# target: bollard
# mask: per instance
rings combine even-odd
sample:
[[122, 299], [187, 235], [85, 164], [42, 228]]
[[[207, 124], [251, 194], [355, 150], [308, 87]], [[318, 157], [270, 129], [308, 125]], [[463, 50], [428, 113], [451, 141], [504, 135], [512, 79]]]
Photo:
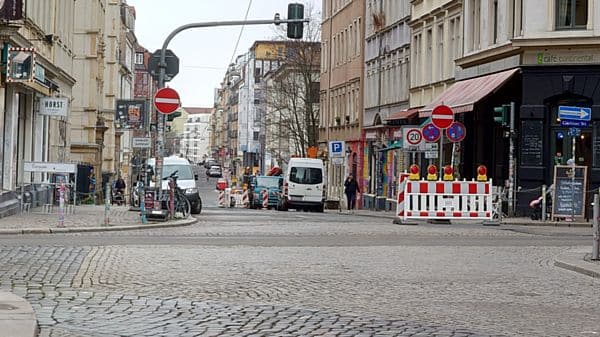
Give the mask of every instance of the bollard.
[[546, 209], [547, 209], [546, 190], [546, 184], [542, 185], [542, 195], [541, 212], [542, 222], [545, 222], [547, 218]]
[[141, 220], [142, 224], [147, 224], [147, 220], [145, 202], [145, 189], [143, 183], [141, 183], [139, 191], [140, 208], [140, 212]]
[[106, 183], [105, 201], [104, 220], [104, 225], [109, 227], [110, 223], [109, 213], [110, 209], [110, 195], [111, 191], [110, 188], [110, 184]]
[[64, 223], [65, 217], [65, 199], [64, 201], [65, 193], [65, 188], [64, 183], [61, 183], [60, 187], [59, 188], [59, 216], [58, 227], [65, 227]]
[[599, 220], [600, 214], [600, 204], [599, 200], [600, 198], [598, 194], [594, 194], [593, 217], [593, 243], [592, 256], [592, 260], [600, 260], [600, 228], [599, 224], [600, 218]]

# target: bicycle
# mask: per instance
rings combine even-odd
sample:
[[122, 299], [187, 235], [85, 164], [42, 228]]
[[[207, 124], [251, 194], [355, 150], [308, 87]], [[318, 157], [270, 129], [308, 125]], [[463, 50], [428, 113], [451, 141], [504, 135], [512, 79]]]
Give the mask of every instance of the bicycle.
[[[191, 212], [191, 205], [185, 194], [182, 189], [178, 187], [177, 181], [178, 175], [177, 177], [178, 170], [176, 170], [169, 176], [162, 179], [168, 181], [169, 194], [170, 198], [167, 206], [172, 215], [181, 214], [183, 218], [187, 218]], [[174, 202], [171, 205], [171, 199]]]

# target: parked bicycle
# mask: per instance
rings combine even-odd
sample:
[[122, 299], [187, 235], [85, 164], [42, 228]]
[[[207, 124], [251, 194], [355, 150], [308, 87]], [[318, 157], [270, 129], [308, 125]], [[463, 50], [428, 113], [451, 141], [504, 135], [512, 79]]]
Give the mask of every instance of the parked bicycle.
[[173, 205], [172, 207], [169, 199], [167, 206], [173, 215], [181, 214], [182, 218], [186, 218], [190, 215], [191, 209], [191, 205], [184, 192], [177, 184], [178, 174], [177, 176], [178, 170], [176, 170], [169, 176], [162, 179], [164, 180], [168, 180], [169, 195], [173, 201]]

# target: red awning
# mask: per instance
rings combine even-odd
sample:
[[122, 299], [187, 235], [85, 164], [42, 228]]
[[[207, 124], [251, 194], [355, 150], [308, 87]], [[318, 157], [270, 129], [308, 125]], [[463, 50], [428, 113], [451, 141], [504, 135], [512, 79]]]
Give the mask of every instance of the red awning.
[[452, 108], [455, 113], [460, 113], [472, 111], [475, 104], [497, 90], [504, 84], [516, 73], [521, 70], [518, 68], [517, 68], [489, 75], [478, 77], [456, 82], [433, 101], [424, 108], [420, 110], [419, 117], [429, 117], [433, 109], [439, 105], [446, 105]]
[[398, 120], [407, 119], [414, 117], [419, 113], [419, 108], [409, 108], [411, 109], [407, 109], [392, 113], [392, 114], [384, 119], [386, 121]]

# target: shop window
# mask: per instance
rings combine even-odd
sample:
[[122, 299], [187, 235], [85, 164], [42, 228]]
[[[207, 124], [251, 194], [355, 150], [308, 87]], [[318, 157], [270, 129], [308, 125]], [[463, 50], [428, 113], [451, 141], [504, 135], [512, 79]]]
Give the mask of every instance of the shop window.
[[579, 29], [586, 28], [588, 19], [588, 0], [556, 0], [556, 29]]

